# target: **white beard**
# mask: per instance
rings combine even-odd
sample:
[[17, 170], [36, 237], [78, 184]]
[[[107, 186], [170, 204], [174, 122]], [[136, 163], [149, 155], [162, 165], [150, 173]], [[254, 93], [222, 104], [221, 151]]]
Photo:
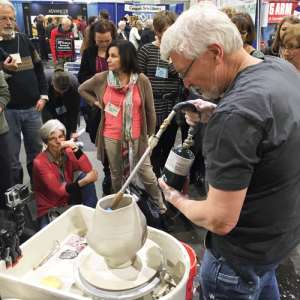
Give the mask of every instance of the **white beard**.
[[222, 96], [223, 92], [220, 87], [221, 87], [221, 85], [215, 74], [213, 74], [213, 86], [210, 88], [203, 88], [199, 86], [193, 85], [193, 87], [199, 90], [202, 94], [205, 99], [216, 99]]
[[1, 34], [7, 36], [8, 36], [12, 35], [14, 31], [13, 27], [11, 28], [4, 28], [1, 30]]

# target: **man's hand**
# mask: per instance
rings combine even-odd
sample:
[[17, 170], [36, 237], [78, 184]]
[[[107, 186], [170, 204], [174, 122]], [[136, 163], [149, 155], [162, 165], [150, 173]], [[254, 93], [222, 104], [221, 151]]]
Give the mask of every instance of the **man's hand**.
[[0, 109], [0, 115], [3, 111], [3, 110], [1, 106]]
[[77, 141], [79, 140], [79, 136], [78, 133], [74, 132], [76, 133], [71, 133], [70, 135], [70, 139], [74, 139], [72, 140]]
[[54, 61], [55, 64], [58, 64], [58, 61]]
[[204, 123], [208, 122], [216, 106], [217, 105], [210, 102], [199, 99], [195, 100], [189, 101], [193, 103], [195, 103], [194, 104], [197, 110], [201, 112], [201, 116], [200, 117], [198, 113], [191, 112], [190, 110], [182, 110], [183, 113], [185, 113], [186, 122], [190, 125], [193, 125], [198, 122]]
[[35, 107], [36, 110], [40, 111], [44, 108], [46, 101], [45, 99], [39, 99]]
[[4, 68], [8, 70], [9, 71], [14, 72], [17, 68], [18, 70], [17, 60], [13, 58], [11, 62], [9, 62], [11, 58], [12, 57], [7, 57], [5, 61], [3, 62]]
[[96, 182], [98, 179], [98, 172], [95, 170], [93, 170], [88, 173], [87, 174], [85, 178], [88, 182], [88, 183], [92, 182]]
[[188, 177], [183, 187], [182, 193], [181, 193], [175, 189], [167, 185], [163, 179], [159, 177], [158, 181], [160, 186], [164, 191], [164, 195], [166, 200], [171, 203], [176, 207], [178, 207], [176, 205], [179, 201], [187, 199], [189, 199], [189, 197], [187, 193], [188, 191], [189, 183], [189, 179]]

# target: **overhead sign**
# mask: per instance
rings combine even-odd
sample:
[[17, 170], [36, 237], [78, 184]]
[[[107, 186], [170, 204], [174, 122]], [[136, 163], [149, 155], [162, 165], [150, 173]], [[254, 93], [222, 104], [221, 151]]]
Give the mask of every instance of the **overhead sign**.
[[281, 21], [285, 16], [290, 15], [294, 15], [294, 14], [298, 16], [299, 12], [297, 11], [299, 1], [270, 1], [269, 4], [268, 19], [268, 23], [277, 23]]
[[125, 4], [125, 11], [134, 12], [158, 12], [164, 10], [166, 10], [166, 7], [164, 6], [159, 6], [143, 5], [137, 6], [133, 5]]

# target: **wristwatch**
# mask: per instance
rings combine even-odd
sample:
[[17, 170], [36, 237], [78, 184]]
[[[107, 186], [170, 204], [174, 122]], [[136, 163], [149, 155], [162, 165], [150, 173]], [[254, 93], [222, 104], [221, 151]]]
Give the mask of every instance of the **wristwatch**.
[[73, 149], [72, 147], [72, 150], [75, 154], [76, 150], [77, 152], [79, 148], [77, 144]]

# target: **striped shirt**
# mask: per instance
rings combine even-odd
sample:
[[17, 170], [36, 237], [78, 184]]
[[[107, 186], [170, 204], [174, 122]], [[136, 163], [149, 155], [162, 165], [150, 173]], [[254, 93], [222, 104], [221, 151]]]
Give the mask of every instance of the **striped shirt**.
[[[152, 88], [154, 96], [154, 103], [156, 115], [156, 125], [159, 126], [172, 110], [174, 103], [174, 99], [176, 94], [177, 94], [179, 83], [178, 73], [176, 71], [172, 63], [170, 64], [161, 60], [160, 55], [160, 48], [152, 43], [144, 45], [139, 52], [139, 60], [141, 71], [149, 78]], [[168, 78], [163, 78], [155, 76], [157, 67], [166, 68], [168, 69]], [[170, 94], [168, 98], [172, 99], [164, 99], [162, 95]]]

